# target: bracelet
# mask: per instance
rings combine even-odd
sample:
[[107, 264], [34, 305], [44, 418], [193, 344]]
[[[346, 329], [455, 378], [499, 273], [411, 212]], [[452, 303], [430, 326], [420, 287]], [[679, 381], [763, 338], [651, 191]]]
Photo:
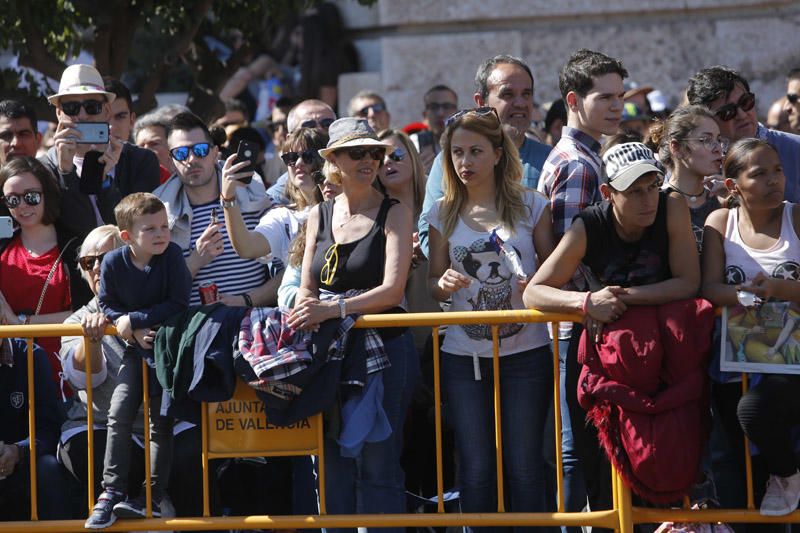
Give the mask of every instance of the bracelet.
[[592, 295], [591, 291], [587, 291], [581, 307], [581, 309], [583, 313], [588, 315], [588, 305], [590, 301], [591, 293]]
[[241, 296], [243, 297], [246, 307], [254, 307], [253, 302], [251, 296], [247, 293], [242, 293]]
[[220, 194], [220, 205], [223, 209], [226, 208], [236, 207], [238, 204], [237, 200], [235, 196], [229, 199], [224, 197]]
[[340, 318], [342, 319], [346, 318], [346, 303], [344, 298], [340, 298], [338, 299], [338, 303], [340, 314]]

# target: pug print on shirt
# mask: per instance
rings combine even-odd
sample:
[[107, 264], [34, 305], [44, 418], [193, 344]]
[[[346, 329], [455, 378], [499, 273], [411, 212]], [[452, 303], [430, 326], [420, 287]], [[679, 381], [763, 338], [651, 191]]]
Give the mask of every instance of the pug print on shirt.
[[[500, 256], [494, 245], [488, 240], [479, 239], [471, 243], [468, 247], [455, 245], [450, 256], [462, 264], [460, 269], [474, 279], [469, 288], [461, 290], [471, 293], [466, 300], [472, 307], [472, 311], [501, 310], [513, 309], [511, 299], [513, 288], [512, 284], [516, 282], [515, 277]], [[492, 340], [491, 326], [483, 324], [461, 326], [470, 338], [476, 340]], [[499, 327], [498, 334], [501, 339], [514, 335], [522, 329], [522, 324], [504, 324]]]

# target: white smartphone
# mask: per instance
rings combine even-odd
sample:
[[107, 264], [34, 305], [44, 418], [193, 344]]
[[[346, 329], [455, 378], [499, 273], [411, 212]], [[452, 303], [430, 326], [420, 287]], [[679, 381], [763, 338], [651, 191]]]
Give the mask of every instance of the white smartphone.
[[0, 216], [0, 239], [12, 238], [14, 233], [13, 228], [13, 221], [12, 217], [8, 216]]
[[73, 125], [73, 128], [81, 132], [82, 137], [76, 140], [77, 144], [106, 144], [109, 140], [109, 127], [108, 123], [100, 122], [81, 122]]

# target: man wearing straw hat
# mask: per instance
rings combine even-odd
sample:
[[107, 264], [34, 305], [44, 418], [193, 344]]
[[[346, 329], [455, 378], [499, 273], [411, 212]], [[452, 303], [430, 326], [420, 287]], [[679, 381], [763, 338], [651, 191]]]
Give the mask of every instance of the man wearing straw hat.
[[[83, 64], [75, 64], [66, 68], [62, 75], [58, 92], [47, 99], [56, 109], [58, 124], [54, 138], [55, 144], [42, 159], [58, 179], [62, 188], [61, 220], [66, 230], [82, 239], [94, 228], [105, 223], [115, 223], [113, 209], [122, 197], [134, 192], [150, 192], [159, 185], [159, 168], [157, 158], [152, 153], [109, 136], [108, 141], [101, 144], [87, 144], [81, 142], [82, 135], [76, 125], [82, 123], [108, 123], [111, 113], [110, 105], [116, 95], [105, 90], [103, 79], [94, 66]], [[91, 151], [97, 151], [102, 153], [99, 159], [101, 179], [95, 191], [89, 192], [87, 179], [81, 187], [81, 178], [86, 176], [84, 163], [86, 154]]]

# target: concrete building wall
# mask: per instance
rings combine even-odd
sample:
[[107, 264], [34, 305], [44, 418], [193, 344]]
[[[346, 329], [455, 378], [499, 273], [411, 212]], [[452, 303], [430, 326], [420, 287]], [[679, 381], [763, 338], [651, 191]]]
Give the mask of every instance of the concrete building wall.
[[425, 89], [440, 82], [452, 86], [459, 95], [459, 107], [472, 107], [473, 79], [478, 64], [485, 58], [503, 52], [522, 57], [534, 70], [536, 101], [547, 102], [559, 97], [557, 85], [558, 72], [571, 53], [584, 46], [620, 58], [635, 81], [663, 90], [672, 107], [679, 102], [689, 76], [706, 65], [725, 64], [744, 72], [757, 96], [759, 115], [763, 116], [772, 101], [785, 93], [785, 72], [800, 64], [800, 2], [787, 0], [460, 0], [456, 2], [432, 0], [380, 0], [369, 9], [352, 0], [338, 0], [359, 51], [364, 72], [340, 77], [340, 110], [345, 110], [348, 99], [360, 88], [370, 88], [383, 94], [393, 115], [393, 125], [400, 126], [420, 118]]

